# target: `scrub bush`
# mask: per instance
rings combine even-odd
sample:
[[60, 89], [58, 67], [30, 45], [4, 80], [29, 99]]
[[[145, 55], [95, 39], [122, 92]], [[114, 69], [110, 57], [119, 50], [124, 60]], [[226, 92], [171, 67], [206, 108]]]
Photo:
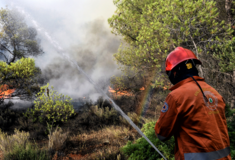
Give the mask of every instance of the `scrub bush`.
[[57, 127], [56, 126], [55, 132], [54, 130], [53, 134], [50, 128], [50, 134], [48, 136], [49, 140], [48, 147], [50, 150], [56, 150], [56, 151], [60, 150], [64, 148], [67, 140], [68, 140], [68, 136], [69, 132], [62, 133], [62, 129]]
[[230, 141], [230, 145], [231, 155], [232, 159], [235, 159], [235, 116], [234, 118], [235, 109], [231, 109], [229, 105], [226, 105], [226, 109], [225, 107], [227, 122], [228, 130]]
[[101, 126], [112, 124], [116, 124], [119, 123], [119, 116], [117, 111], [113, 108], [110, 109], [108, 106], [104, 107], [105, 106], [101, 107], [98, 105], [94, 105], [90, 106], [87, 112], [83, 114], [84, 118], [82, 119], [84, 119], [83, 123], [86, 123], [90, 125]]
[[[128, 160], [142, 160], [146, 159], [151, 160], [161, 160], [161, 155], [157, 152], [154, 149], [142, 136], [141, 138], [137, 139], [135, 143], [133, 143], [130, 141], [128, 141], [126, 145], [120, 149], [127, 157], [128, 155]], [[173, 137], [168, 140], [169, 141], [163, 142], [162, 142], [156, 137], [154, 128], [156, 123], [157, 122], [151, 122], [144, 124], [142, 130], [143, 132], [149, 139], [159, 150], [168, 160], [174, 160], [174, 148], [175, 144], [174, 139]]]
[[107, 120], [111, 118], [109, 117], [113, 117], [117, 116], [117, 111], [114, 109], [113, 108], [109, 109], [109, 107], [102, 108], [98, 108], [98, 107], [96, 104], [95, 106], [91, 106], [91, 112], [95, 114], [97, 117], [102, 118], [105, 120]]
[[[142, 127], [142, 123], [144, 123], [146, 119], [137, 115], [135, 112], [128, 112], [127, 114], [130, 119], [137, 125], [140, 127]], [[119, 116], [120, 122], [127, 126], [130, 126], [131, 127], [129, 123], [126, 119], [121, 116]]]
[[4, 160], [49, 160], [51, 159], [48, 153], [44, 150], [41, 150], [35, 146], [31, 145], [33, 144], [27, 143], [25, 147], [23, 147], [19, 145], [15, 145], [12, 151], [6, 155], [4, 156]]
[[14, 134], [10, 136], [0, 130], [0, 148], [3, 152], [4, 156], [4, 160], [44, 160], [48, 160], [51, 158], [47, 155], [46, 151], [42, 151], [40, 150], [36, 147], [30, 144], [29, 140], [28, 142], [29, 137], [29, 133], [27, 132], [20, 132], [19, 130], [15, 129]]
[[28, 141], [29, 137], [29, 133], [27, 132], [22, 132], [24, 131], [20, 132], [19, 130], [15, 129], [14, 132], [15, 132], [14, 134], [10, 136], [5, 133], [3, 133], [0, 129], [0, 149], [3, 151], [4, 155], [9, 153], [13, 151], [14, 150], [14, 146], [20, 146], [24, 148], [26, 145]]
[[70, 97], [62, 95], [57, 92], [53, 90], [53, 85], [50, 90], [49, 88], [49, 84], [47, 84], [47, 85], [40, 88], [40, 91], [37, 95], [37, 97], [33, 104], [35, 105], [33, 109], [28, 109], [24, 116], [33, 118], [34, 123], [35, 122], [40, 121], [38, 122], [43, 123], [47, 122], [51, 124], [52, 123], [63, 122], [67, 122], [68, 118], [69, 118], [75, 115], [75, 114], [72, 103], [71, 102], [72, 99]]

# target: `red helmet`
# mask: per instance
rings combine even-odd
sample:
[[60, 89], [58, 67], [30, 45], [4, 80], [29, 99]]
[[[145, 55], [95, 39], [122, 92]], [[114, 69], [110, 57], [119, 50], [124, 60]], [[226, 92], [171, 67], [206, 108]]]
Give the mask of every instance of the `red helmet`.
[[176, 66], [180, 63], [186, 60], [192, 59], [196, 60], [194, 62], [197, 64], [202, 64], [200, 60], [198, 60], [194, 53], [190, 50], [186, 49], [182, 47], [178, 47], [174, 50], [167, 56], [165, 64], [166, 68], [165, 69], [166, 71], [170, 71]]

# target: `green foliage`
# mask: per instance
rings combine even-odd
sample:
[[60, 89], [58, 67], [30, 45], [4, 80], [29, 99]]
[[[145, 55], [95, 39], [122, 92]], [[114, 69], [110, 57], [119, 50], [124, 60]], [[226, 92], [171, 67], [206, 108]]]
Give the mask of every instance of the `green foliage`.
[[12, 88], [17, 88], [21, 95], [25, 96], [30, 97], [36, 92], [38, 92], [39, 88], [36, 84], [37, 82], [36, 76], [40, 74], [40, 69], [35, 66], [34, 59], [26, 57], [32, 56], [36, 56], [42, 54], [43, 52], [39, 44], [37, 36], [37, 32], [33, 27], [28, 27], [24, 20], [24, 18], [17, 10], [13, 10], [6, 8], [5, 9], [1, 8], [0, 11], [0, 50], [1, 50], [0, 54], [2, 61], [0, 61], [0, 80], [2, 84], [6, 84]]
[[[130, 140], [121, 150], [122, 152], [130, 158], [127, 159], [131, 160], [135, 160], [154, 159], [161, 159], [161, 157], [149, 144], [143, 137], [141, 137], [134, 143], [133, 144]], [[143, 132], [150, 140], [163, 154], [167, 159], [174, 159], [174, 147], [175, 143], [173, 137], [169, 140], [166, 142], [162, 142], [156, 137], [154, 129], [156, 122], [145, 123], [142, 129]], [[234, 116], [235, 110], [231, 110], [229, 105], [226, 105], [226, 114], [228, 129], [230, 140], [230, 146], [232, 159], [234, 159], [235, 157], [235, 120]]]
[[[161, 66], [169, 52], [179, 45], [194, 50], [197, 56], [201, 56], [207, 53], [207, 51], [219, 46], [220, 47], [228, 41], [229, 41], [229, 36], [232, 32], [229, 25], [223, 21], [217, 22], [219, 13], [216, 7], [216, 2], [213, 0], [202, 1], [204, 0], [193, 1], [189, 0], [175, 0], [171, 1], [157, 0], [159, 1], [147, 0], [143, 1], [137, 0], [115, 0], [114, 3], [117, 7], [115, 14], [108, 20], [114, 34], [123, 36], [125, 42], [120, 47], [118, 52], [114, 56], [118, 63], [127, 66], [132, 67], [133, 70], [141, 70], [150, 71], [154, 70], [154, 72], [161, 73]], [[161, 83], [164, 79], [155, 79], [156, 85]]]
[[35, 66], [35, 60], [31, 58], [21, 58], [21, 59], [15, 62], [16, 63], [11, 63], [9, 66], [6, 62], [0, 61], [0, 75], [1, 81], [6, 81], [12, 79], [24, 79], [26, 81], [35, 76], [35, 71], [36, 73], [37, 69]]
[[221, 66], [221, 71], [226, 72], [232, 72], [235, 68], [235, 38], [234, 38], [223, 47], [221, 48], [216, 48], [215, 51], [216, 52], [221, 54], [216, 54], [216, 57], [220, 60], [219, 62], [220, 68]]
[[37, 92], [39, 89], [39, 87], [37, 85], [37, 80], [36, 78], [39, 73], [40, 75], [40, 69], [36, 67], [35, 66], [35, 60], [31, 58], [22, 58], [20, 59], [13, 63], [13, 62], [9, 64], [3, 61], [0, 61], [0, 79], [1, 83], [5, 85], [5, 84], [8, 85], [9, 89], [16, 88], [19, 90], [20, 90], [20, 94], [23, 95], [33, 96], [33, 93]]
[[235, 138], [235, 133], [234, 129], [232, 129], [234, 130], [229, 132], [230, 141], [230, 145], [231, 155], [232, 159], [235, 159], [235, 140], [234, 136]]
[[28, 143], [27, 142], [26, 147], [23, 147], [19, 145], [15, 145], [13, 151], [4, 156], [4, 160], [49, 160], [51, 159], [47, 152], [39, 149], [37, 146], [33, 146], [32, 144]]
[[226, 105], [226, 109], [225, 107], [227, 122], [228, 130], [230, 141], [230, 146], [232, 159], [235, 159], [235, 118], [234, 113], [235, 115], [235, 109], [231, 109], [229, 105]]
[[226, 118], [232, 118], [234, 113], [235, 113], [235, 110], [231, 109], [231, 106], [227, 104], [226, 103], [225, 110], [225, 114]]
[[[153, 160], [161, 160], [161, 155], [155, 151], [149, 143], [142, 137], [141, 137], [134, 143], [133, 144], [130, 140], [124, 147], [121, 148], [121, 152], [122, 152], [129, 157], [128, 160], [146, 160], [144, 159]], [[174, 160], [174, 147], [175, 145], [173, 136], [171, 139], [164, 143], [162, 142], [156, 137], [154, 129], [155, 125], [156, 122], [145, 123], [142, 129], [143, 132], [149, 139], [159, 150], [166, 158], [170, 160]]]
[[73, 110], [73, 106], [71, 103], [71, 98], [67, 96], [65, 96], [53, 90], [53, 85], [50, 90], [49, 87], [49, 82], [48, 84], [42, 87], [41, 87], [40, 91], [37, 95], [37, 97], [35, 101], [34, 102], [35, 106], [34, 109], [28, 109], [24, 116], [33, 118], [34, 122], [39, 121], [40, 123], [44, 123], [47, 122], [51, 124], [52, 123], [63, 122], [67, 122], [68, 118], [69, 118], [75, 115], [74, 108]]
[[[0, 11], [0, 39], [1, 55], [8, 64], [22, 58], [30, 56], [36, 56], [43, 53], [38, 41], [36, 29], [27, 26], [25, 22], [24, 18], [21, 13], [20, 14], [17, 10], [13, 10], [6, 8], [5, 9], [1, 8]], [[7, 56], [10, 55], [12, 56]]]

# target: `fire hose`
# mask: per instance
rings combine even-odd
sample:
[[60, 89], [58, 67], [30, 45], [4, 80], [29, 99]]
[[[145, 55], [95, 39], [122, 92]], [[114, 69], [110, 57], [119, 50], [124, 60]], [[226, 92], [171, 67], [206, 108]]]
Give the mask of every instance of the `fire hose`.
[[108, 100], [114, 109], [118, 111], [122, 116], [123, 117], [127, 120], [132, 127], [135, 128], [140, 135], [145, 138], [145, 139], [161, 156], [165, 159], [163, 160], [167, 160], [164, 156], [156, 147], [143, 133], [133, 122], [120, 108], [104, 91], [102, 89], [98, 88], [94, 81], [80, 68], [76, 62], [77, 61], [75, 61], [71, 59], [66, 55], [62, 52], [58, 52], [61, 53], [62, 53], [63, 56], [70, 62], [77, 67], [77, 68], [86, 78], [95, 88], [98, 92], [99, 92], [104, 96], [106, 100]]
[[98, 88], [94, 81], [80, 68], [76, 61], [72, 60], [68, 55], [69, 54], [65, 54], [63, 50], [57, 42], [50, 36], [48, 32], [47, 32], [41, 27], [39, 27], [38, 23], [27, 13], [21, 8], [19, 6], [15, 6], [18, 10], [31, 20], [38, 32], [40, 32], [44, 34], [50, 43], [54, 46], [56, 50], [59, 54], [61, 56], [64, 58], [66, 58], [71, 64], [75, 65], [78, 70], [79, 71], [83, 74], [90, 83], [94, 86], [96, 90], [104, 96], [106, 100], [110, 101], [110, 103], [114, 109], [118, 111], [122, 116], [123, 117], [129, 122], [131, 126], [135, 128], [140, 135], [144, 137], [151, 146], [165, 159], [163, 160], [167, 160], [164, 156], [155, 146], [143, 133], [133, 122], [120, 108], [120, 107], [115, 104], [115, 103], [102, 89]]

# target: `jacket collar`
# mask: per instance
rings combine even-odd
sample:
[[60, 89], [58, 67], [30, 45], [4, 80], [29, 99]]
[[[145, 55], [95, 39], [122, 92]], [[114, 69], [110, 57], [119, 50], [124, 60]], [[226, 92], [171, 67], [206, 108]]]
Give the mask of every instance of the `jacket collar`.
[[[179, 82], [170, 88], [169, 90], [173, 91], [174, 90], [185, 84], [189, 82], [194, 81], [191, 77], [189, 77]], [[202, 78], [198, 76], [193, 76], [195, 80], [200, 81], [204, 81], [204, 78]]]

